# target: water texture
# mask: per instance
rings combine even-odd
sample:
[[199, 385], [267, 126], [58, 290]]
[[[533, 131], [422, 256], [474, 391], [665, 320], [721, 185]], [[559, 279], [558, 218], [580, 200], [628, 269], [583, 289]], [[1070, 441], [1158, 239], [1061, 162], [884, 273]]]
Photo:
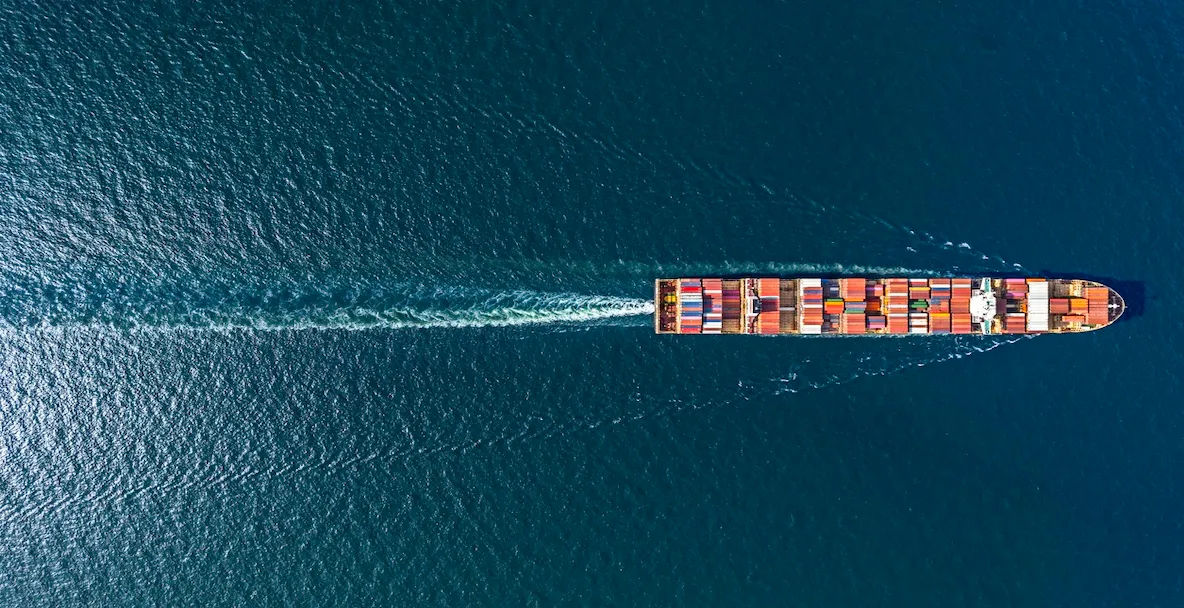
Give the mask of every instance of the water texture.
[[[1179, 402], [1182, 213], [1184, 14], [1176, 3], [1152, 2], [629, 2], [62, 2], [0, 1], [0, 606], [246, 605], [551, 606], [1182, 606], [1184, 421]], [[1142, 282], [1144, 314], [1092, 335], [1012, 339], [968, 337], [857, 339], [654, 336], [650, 327], [652, 280], [659, 276], [726, 274], [969, 275], [1049, 271]]]

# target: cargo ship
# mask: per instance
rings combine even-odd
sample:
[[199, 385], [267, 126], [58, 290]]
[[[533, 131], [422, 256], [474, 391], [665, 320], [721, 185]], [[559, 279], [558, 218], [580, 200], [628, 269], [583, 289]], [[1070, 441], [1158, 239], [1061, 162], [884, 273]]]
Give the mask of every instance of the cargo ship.
[[1117, 292], [1101, 283], [1079, 279], [1024, 278], [786, 278], [742, 277], [738, 278], [676, 278], [655, 280], [655, 333], [664, 334], [847, 335], [981, 334], [988, 335], [1071, 333], [1090, 331], [1109, 325], [1122, 315], [1127, 305]]

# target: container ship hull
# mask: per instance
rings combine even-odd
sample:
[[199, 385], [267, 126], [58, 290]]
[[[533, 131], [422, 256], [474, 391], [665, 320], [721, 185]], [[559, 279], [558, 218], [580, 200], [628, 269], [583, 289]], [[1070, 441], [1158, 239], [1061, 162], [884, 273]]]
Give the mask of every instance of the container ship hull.
[[846, 335], [974, 334], [989, 335], [1072, 333], [1096, 330], [1112, 323], [1125, 311], [1125, 302], [1115, 290], [1096, 282], [1076, 279], [1015, 278], [799, 278], [742, 277], [738, 278], [676, 278], [655, 280], [655, 332], [661, 334]]

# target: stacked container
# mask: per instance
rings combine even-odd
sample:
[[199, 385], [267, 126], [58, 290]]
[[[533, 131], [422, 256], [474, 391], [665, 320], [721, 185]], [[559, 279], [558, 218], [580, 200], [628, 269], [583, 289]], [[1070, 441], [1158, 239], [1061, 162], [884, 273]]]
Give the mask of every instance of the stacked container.
[[1003, 333], [1010, 334], [1021, 334], [1026, 333], [1026, 321], [1024, 313], [1007, 313], [1004, 319], [1004, 326]]
[[927, 279], [909, 279], [909, 299], [914, 301], [919, 300], [928, 300], [930, 296], [929, 283]]
[[679, 324], [680, 333], [689, 334], [695, 334], [702, 333], [703, 325], [703, 312], [702, 281], [698, 279], [682, 279], [679, 284], [680, 319]]
[[1105, 287], [1085, 287], [1085, 294], [1087, 302], [1086, 319], [1086, 324], [1095, 325], [1103, 325], [1107, 323], [1109, 319], [1109, 311], [1108, 307], [1109, 295], [1109, 289]]
[[820, 334], [823, 321], [823, 312], [824, 300], [821, 279], [800, 279], [799, 284], [801, 291], [800, 299], [801, 305], [801, 315], [800, 333], [805, 334]]
[[866, 296], [866, 279], [858, 278], [848, 278], [839, 280], [841, 298], [845, 301], [865, 300]]
[[704, 316], [702, 334], [717, 334], [722, 333], [723, 323], [723, 295], [721, 279], [703, 279], [702, 283], [703, 289]]
[[909, 284], [908, 279], [898, 278], [885, 279], [885, 289], [886, 293], [885, 302], [888, 332], [892, 334], [904, 334], [909, 332]]
[[930, 296], [928, 312], [930, 333], [946, 334], [951, 332], [951, 317], [950, 306], [952, 293], [951, 288], [951, 279], [929, 279]]
[[922, 278], [910, 278], [908, 290], [909, 306], [909, 334], [923, 334], [928, 333], [928, 316], [927, 312], [929, 292], [928, 281]]
[[840, 292], [844, 302], [843, 316], [840, 325], [840, 332], [846, 334], [866, 334], [866, 316], [868, 308], [867, 295], [867, 281], [863, 279], [840, 279]]
[[953, 278], [951, 282], [951, 297], [950, 301], [951, 321], [951, 332], [955, 334], [967, 334], [972, 333], [972, 323], [970, 313], [970, 302], [972, 290], [972, 280], [968, 278]]
[[1067, 298], [1052, 298], [1049, 300], [1050, 304], [1050, 313], [1056, 315], [1062, 315], [1070, 313], [1070, 300]]
[[914, 334], [923, 334], [928, 333], [928, 315], [922, 312], [920, 313], [914, 312], [909, 314], [909, 333]]
[[1030, 332], [1049, 332], [1049, 316], [1050, 310], [1049, 283], [1044, 279], [1027, 279], [1028, 296], [1026, 329]]
[[845, 301], [843, 311], [845, 313], [865, 313], [868, 308], [868, 302], [862, 300], [857, 301]]
[[779, 279], [773, 278], [763, 278], [758, 280], [758, 293], [761, 303], [761, 310], [758, 316], [758, 334], [778, 334], [780, 330], [780, 321], [779, 300], [780, 296]]
[[1003, 280], [1006, 300], [1022, 301], [1026, 299], [1028, 290], [1028, 285], [1026, 280], [1022, 278], [1008, 278]]

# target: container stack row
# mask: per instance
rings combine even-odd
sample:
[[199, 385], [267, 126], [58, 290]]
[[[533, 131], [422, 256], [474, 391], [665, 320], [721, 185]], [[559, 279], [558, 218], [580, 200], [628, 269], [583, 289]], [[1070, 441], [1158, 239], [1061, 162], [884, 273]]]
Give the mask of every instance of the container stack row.
[[703, 291], [703, 303], [704, 311], [702, 333], [707, 334], [717, 334], [722, 333], [723, 325], [723, 295], [721, 279], [703, 279], [702, 283]]
[[865, 300], [867, 296], [866, 291], [867, 283], [866, 279], [858, 278], [845, 278], [839, 280], [840, 297], [845, 301], [861, 301]]
[[1049, 283], [1044, 279], [1028, 279], [1028, 295], [1026, 328], [1028, 332], [1045, 332], [1049, 331], [1050, 299], [1049, 294]]
[[885, 280], [885, 294], [884, 303], [887, 320], [886, 322], [888, 333], [893, 334], [904, 334], [909, 333], [909, 279], [891, 278]]
[[923, 278], [917, 279], [909, 279], [909, 299], [914, 301], [919, 300], [928, 300], [929, 298], [930, 290], [928, 280]]
[[945, 334], [951, 333], [951, 300], [952, 296], [951, 285], [951, 279], [929, 279], [930, 296], [929, 301], [930, 305], [928, 310], [930, 333]]
[[1020, 278], [1008, 278], [1004, 280], [1004, 295], [1007, 300], [1021, 301], [1026, 299], [1028, 291], [1028, 284], [1026, 279]]
[[1010, 312], [1005, 315], [1003, 323], [1003, 333], [1008, 334], [1021, 334], [1026, 332], [1026, 322], [1024, 313], [1020, 312]]
[[682, 279], [679, 286], [680, 320], [679, 325], [681, 334], [695, 334], [702, 333], [703, 325], [703, 304], [702, 281], [698, 279]]
[[867, 330], [867, 316], [870, 304], [867, 292], [867, 280], [859, 278], [840, 279], [840, 294], [843, 300], [843, 309], [839, 329], [840, 333], [847, 334], [864, 334]]
[[842, 279], [821, 279], [825, 301], [822, 333], [826, 334], [833, 333], [841, 333], [841, 320], [844, 309], [844, 301], [842, 296], [841, 283]]
[[842, 319], [840, 323], [840, 332], [844, 334], [862, 334], [866, 333], [866, 325], [867, 321], [866, 313], [862, 312], [847, 312], [842, 315]]
[[1095, 325], [1103, 325], [1107, 323], [1109, 319], [1109, 289], [1105, 287], [1086, 287], [1084, 291], [1087, 302], [1087, 308], [1085, 316], [1085, 320], [1086, 324]]
[[758, 282], [758, 293], [761, 303], [761, 310], [758, 316], [758, 334], [779, 334], [780, 322], [779, 299], [779, 279], [773, 278], [760, 278]]
[[909, 303], [909, 333], [916, 334], [924, 334], [929, 333], [928, 319], [929, 297], [930, 292], [928, 280], [923, 278], [910, 278], [908, 290]]
[[820, 334], [822, 329], [824, 301], [822, 283], [820, 279], [800, 279], [799, 283], [801, 294], [799, 299], [801, 311], [801, 322], [800, 331], [804, 334]]
[[958, 334], [968, 334], [973, 332], [970, 311], [970, 302], [972, 290], [972, 280], [968, 278], [953, 278], [951, 282], [950, 312], [951, 316], [951, 333]]

